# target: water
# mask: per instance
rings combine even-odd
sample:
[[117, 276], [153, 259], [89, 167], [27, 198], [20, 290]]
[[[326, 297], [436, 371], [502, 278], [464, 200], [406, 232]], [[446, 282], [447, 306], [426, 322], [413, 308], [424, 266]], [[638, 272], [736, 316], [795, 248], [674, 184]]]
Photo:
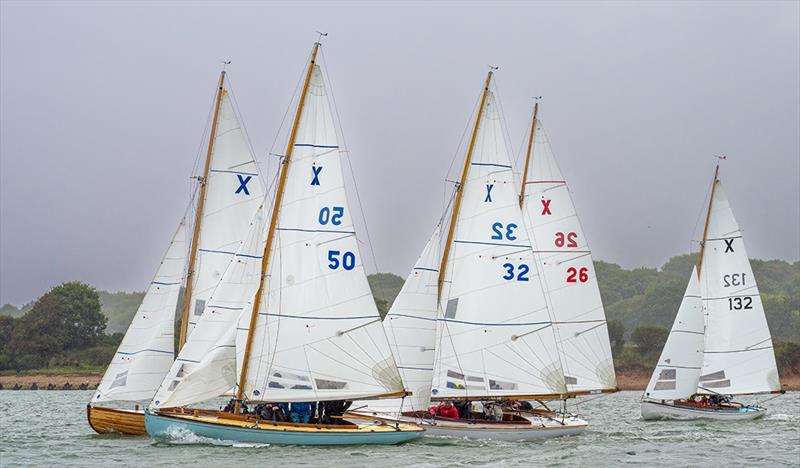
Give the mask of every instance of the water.
[[770, 415], [762, 420], [746, 422], [645, 422], [639, 419], [638, 392], [622, 392], [584, 403], [577, 407], [579, 414], [591, 423], [589, 430], [580, 436], [527, 443], [512, 443], [455, 439], [425, 438], [400, 446], [288, 447], [235, 443], [200, 438], [187, 433], [171, 443], [153, 441], [148, 437], [129, 437], [94, 434], [85, 420], [85, 403], [91, 397], [92, 391], [0, 391], [0, 466], [82, 466], [171, 466], [190, 463], [199, 466], [315, 466], [381, 467], [498, 466], [612, 466], [616, 465], [681, 466], [800, 466], [800, 393], [794, 392], [769, 402]]

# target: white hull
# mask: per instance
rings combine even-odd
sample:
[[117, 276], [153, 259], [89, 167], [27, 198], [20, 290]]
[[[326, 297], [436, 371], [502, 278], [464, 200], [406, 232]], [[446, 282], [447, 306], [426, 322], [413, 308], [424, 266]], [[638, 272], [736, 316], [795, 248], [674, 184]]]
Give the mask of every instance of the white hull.
[[525, 441], [530, 441], [581, 434], [585, 431], [588, 425], [586, 421], [574, 416], [568, 416], [563, 419], [534, 416], [525, 416], [532, 424], [487, 424], [421, 419], [401, 415], [400, 421], [420, 424], [425, 430], [424, 436], [434, 436], [464, 438], [480, 440]]
[[647, 401], [643, 401], [641, 405], [641, 413], [644, 420], [668, 419], [685, 420], [707, 419], [732, 421], [751, 420], [763, 417], [767, 411], [765, 408], [755, 407], [745, 407], [734, 410], [722, 410], [710, 408], [693, 408], [681, 406], [676, 406], [670, 403], [663, 403]]

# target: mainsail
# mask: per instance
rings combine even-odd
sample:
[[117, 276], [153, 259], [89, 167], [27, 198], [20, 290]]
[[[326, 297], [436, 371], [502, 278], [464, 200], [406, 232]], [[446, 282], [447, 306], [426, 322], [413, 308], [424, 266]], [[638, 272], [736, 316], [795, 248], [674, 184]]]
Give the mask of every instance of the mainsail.
[[522, 201], [536, 254], [537, 264], [541, 272], [554, 323], [558, 346], [568, 391], [574, 393], [616, 389], [616, 380], [605, 315], [591, 253], [567, 185], [557, 164], [548, 138], [539, 119], [534, 116], [531, 148], [528, 155]]
[[741, 230], [736, 222], [726, 194], [719, 180], [715, 177], [713, 193], [709, 211], [708, 224], [699, 271], [701, 292], [706, 318], [706, 332], [702, 373], [698, 389], [700, 393], [748, 394], [780, 391], [780, 386], [771, 337], [755, 278], [745, 249]]
[[441, 278], [440, 315], [437, 325], [436, 352], [431, 395], [436, 398], [465, 398], [563, 394], [566, 389], [557, 344], [529, 238], [519, 205], [512, 168], [502, 131], [499, 111], [493, 94], [489, 89], [491, 78], [490, 72], [476, 121], [460, 187], [461, 194], [454, 204], [452, 235], [448, 238], [442, 267], [445, 273]]
[[660, 357], [645, 391], [645, 398], [657, 400], [672, 400], [686, 398], [695, 393], [700, 375], [703, 358], [704, 324], [700, 291], [696, 268], [692, 272], [683, 299]]
[[190, 335], [227, 267], [250, 226], [250, 222], [264, 199], [262, 184], [257, 166], [234, 108], [232, 100], [226, 90], [222, 87], [219, 108], [210, 156], [208, 177], [205, 181], [205, 200], [199, 222], [199, 233], [194, 270], [190, 279], [191, 298], [188, 303], [188, 321], [186, 327], [186, 337]]
[[265, 241], [265, 227], [267, 218], [263, 204], [251, 220], [248, 233], [232, 257], [219, 283], [210, 297], [204, 314], [200, 317], [195, 329], [169, 370], [153, 400], [153, 408], [183, 406], [219, 396], [234, 387], [236, 382], [236, 371], [235, 348], [236, 326], [242, 313], [248, 314], [252, 307], [252, 299], [258, 287], [261, 274], [261, 262]]
[[181, 221], [154, 277], [123, 339], [101, 381], [92, 402], [148, 400], [152, 397], [173, 362], [174, 330], [175, 313], [179, 295], [182, 286], [186, 254], [185, 243], [186, 231], [184, 222]]
[[366, 276], [346, 195], [336, 132], [322, 74], [313, 57], [299, 108], [278, 190], [268, 259], [253, 327], [250, 314], [243, 315], [237, 340], [237, 360], [243, 362], [240, 395], [248, 401], [304, 401], [349, 400], [403, 392], [403, 384], [391, 353]]

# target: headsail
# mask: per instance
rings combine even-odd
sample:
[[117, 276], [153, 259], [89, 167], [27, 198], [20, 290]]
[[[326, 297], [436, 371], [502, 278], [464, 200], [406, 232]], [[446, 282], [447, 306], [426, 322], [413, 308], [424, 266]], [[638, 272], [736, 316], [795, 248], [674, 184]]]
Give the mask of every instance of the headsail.
[[184, 222], [181, 221], [155, 275], [123, 339], [101, 381], [92, 402], [150, 400], [173, 362], [174, 326], [176, 308], [183, 280], [186, 253], [185, 244], [186, 231]]
[[671, 400], [687, 398], [696, 392], [703, 359], [704, 321], [697, 271], [693, 269], [683, 299], [660, 357], [645, 391], [645, 398], [657, 400]]
[[242, 240], [247, 234], [251, 220], [264, 199], [261, 177], [229, 94], [223, 88], [209, 168], [208, 178], [205, 182], [206, 186], [205, 204], [201, 218], [194, 273], [192, 277], [191, 298], [188, 305], [187, 337], [190, 335], [221, 278]]
[[393, 354], [406, 389], [413, 394], [403, 401], [396, 399], [375, 400], [369, 403], [369, 410], [381, 412], [397, 412], [401, 409], [412, 411], [426, 410], [430, 401], [431, 382], [435, 352], [436, 326], [438, 304], [437, 281], [440, 260], [441, 226], [437, 226], [407, 278], [384, 320], [383, 325]]
[[267, 217], [263, 204], [252, 218], [247, 235], [238, 248], [236, 254], [229, 259], [229, 264], [221, 280], [210, 297], [205, 312], [200, 318], [194, 331], [185, 344], [163, 381], [153, 400], [153, 407], [173, 407], [191, 404], [221, 395], [236, 385], [236, 370], [235, 347], [236, 327], [242, 314], [249, 314], [253, 298], [259, 283], [261, 272], [261, 257], [264, 248]]
[[243, 317], [237, 341], [237, 360], [244, 360], [247, 348], [242, 396], [249, 401], [312, 401], [357, 399], [402, 392], [403, 385], [390, 350], [366, 276], [346, 195], [336, 133], [321, 70], [312, 60], [308, 86], [301, 99], [291, 154], [284, 166], [283, 191], [278, 194], [273, 239], [254, 327], [250, 330], [250, 317]]
[[494, 96], [487, 88], [482, 110], [478, 114], [472, 145], [468, 151], [465, 179], [461, 187], [461, 206], [456, 214], [450, 255], [444, 266], [446, 274], [442, 286], [439, 321], [437, 327], [436, 355], [431, 395], [437, 398], [490, 397], [561, 394], [565, 391], [564, 378], [552, 325], [522, 213], [519, 207], [513, 172], [502, 131], [500, 117]]
[[567, 185], [557, 164], [548, 138], [539, 119], [535, 118], [532, 149], [529, 155], [528, 171], [524, 179], [523, 205], [526, 216], [552, 314], [568, 391], [578, 393], [599, 390], [611, 390], [616, 388], [616, 380], [605, 314], [599, 290], [591, 253]]
[[772, 341], [759, 292], [745, 248], [741, 231], [735, 219], [726, 194], [717, 178], [711, 203], [700, 273], [700, 283], [706, 317], [706, 334], [703, 367], [698, 390], [704, 393], [745, 394], [780, 391], [780, 384], [774, 354]]

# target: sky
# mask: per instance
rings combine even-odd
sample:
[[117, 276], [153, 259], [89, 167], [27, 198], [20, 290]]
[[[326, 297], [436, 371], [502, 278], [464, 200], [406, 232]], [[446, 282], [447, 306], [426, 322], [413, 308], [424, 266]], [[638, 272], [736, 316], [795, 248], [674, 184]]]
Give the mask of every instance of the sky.
[[464, 152], [463, 137], [489, 65], [500, 66], [495, 80], [514, 154], [524, 145], [534, 96], [542, 96], [540, 114], [573, 197], [595, 258], [631, 267], [658, 267], [672, 256], [695, 250], [717, 154], [725, 154], [721, 175], [752, 258], [796, 260], [800, 257], [800, 2], [490, 2], [19, 2], [4, 0], [0, 2], [0, 303], [26, 304], [62, 281], [81, 280], [108, 291], [145, 289], [190, 198], [194, 163], [200, 149], [222, 60], [226, 60], [234, 94], [260, 166], [272, 178], [285, 136], [284, 117], [318, 31], [325, 31], [323, 54], [375, 259], [367, 268], [406, 276], [439, 217]]

